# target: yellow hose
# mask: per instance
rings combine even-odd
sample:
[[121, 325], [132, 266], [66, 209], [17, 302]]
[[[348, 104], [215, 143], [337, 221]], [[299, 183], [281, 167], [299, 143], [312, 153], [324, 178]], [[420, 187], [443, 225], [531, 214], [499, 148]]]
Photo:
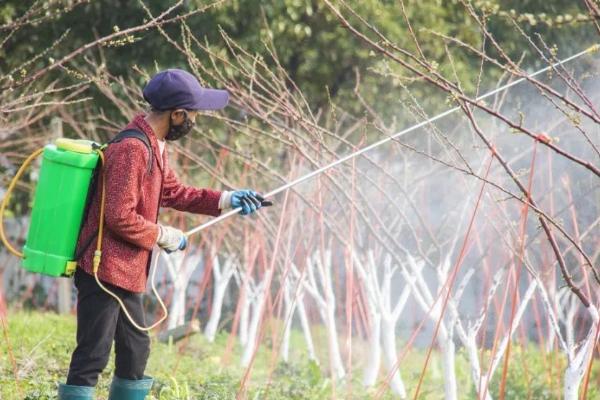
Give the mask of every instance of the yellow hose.
[[[116, 299], [129, 321], [138, 329], [142, 331], [148, 331], [154, 328], [164, 321], [168, 315], [168, 311], [155, 286], [155, 275], [159, 253], [157, 252], [153, 267], [151, 282], [153, 292], [157, 298], [163, 311], [163, 316], [156, 322], [148, 327], [143, 327], [137, 324], [130, 315], [121, 299], [102, 284], [98, 277], [98, 270], [101, 262], [103, 231], [104, 225], [105, 197], [105, 184], [103, 168], [101, 170], [101, 191], [100, 208], [98, 237], [93, 259], [93, 273], [96, 281], [101, 289], [111, 296]], [[2, 242], [11, 253], [19, 258], [23, 258], [23, 253], [17, 250], [8, 240], [4, 231], [4, 214], [10, 198], [11, 193], [28, 165], [44, 151], [44, 147], [33, 152], [23, 163], [11, 181], [0, 206], [0, 238]], [[105, 159], [101, 148], [97, 152], [103, 165], [104, 167]]]
[[11, 181], [8, 187], [5, 195], [0, 206], [0, 238], [2, 242], [11, 253], [19, 258], [23, 258], [23, 253], [17, 250], [8, 240], [5, 234], [4, 229], [4, 213], [9, 201], [11, 193], [16, 185], [21, 176], [29, 164], [43, 152], [45, 148], [42, 148], [35, 151], [29, 156], [27, 158], [21, 166]]
[[[111, 296], [116, 299], [129, 321], [138, 329], [142, 331], [148, 331], [154, 328], [164, 321], [168, 317], [168, 312], [155, 286], [155, 275], [159, 253], [157, 253], [154, 262], [151, 282], [153, 291], [158, 300], [163, 312], [163, 316], [157, 321], [149, 327], [143, 327], [137, 324], [127, 310], [125, 305], [119, 297], [103, 285], [99, 279], [97, 274], [101, 260], [101, 245], [103, 234], [104, 219], [105, 199], [105, 188], [104, 169], [102, 168], [101, 177], [102, 187], [101, 191], [99, 228], [96, 251], [95, 251], [93, 259], [93, 273], [96, 281], [101, 289]], [[101, 150], [97, 150], [101, 160], [102, 166], [104, 166], [105, 161], [103, 152]]]

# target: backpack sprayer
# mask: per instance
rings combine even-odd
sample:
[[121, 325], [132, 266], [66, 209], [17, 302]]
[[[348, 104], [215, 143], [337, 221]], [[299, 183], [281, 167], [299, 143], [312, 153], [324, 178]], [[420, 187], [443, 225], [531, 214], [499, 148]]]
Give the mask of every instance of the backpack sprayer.
[[[41, 149], [35, 151], [23, 163], [10, 183], [5, 196], [0, 206], [0, 239], [11, 253], [22, 259], [22, 265], [26, 270], [51, 276], [72, 276], [76, 267], [75, 251], [91, 182], [99, 160], [103, 165], [105, 144], [101, 146], [92, 141], [67, 139], [61, 138]], [[35, 193], [30, 225], [24, 249], [21, 253], [9, 243], [4, 232], [3, 217], [11, 193], [27, 166], [43, 152], [43, 159], [38, 182]], [[376, 142], [286, 184], [264, 195], [265, 198], [271, 197], [353, 158], [457, 111], [461, 108], [455, 107], [444, 112]], [[157, 326], [167, 317], [168, 312], [155, 287], [155, 276], [158, 253], [155, 258], [151, 280], [153, 292], [157, 297], [163, 311], [163, 316], [149, 327], [142, 327], [136, 324], [119, 297], [104, 286], [98, 278], [97, 273], [100, 264], [105, 200], [104, 179], [101, 173], [101, 188], [99, 229], [93, 263], [94, 277], [101, 288], [117, 300], [128, 318], [136, 328], [147, 331]], [[590, 52], [597, 51], [600, 45], [594, 45], [583, 51], [533, 73], [526, 78], [521, 78], [478, 97], [477, 102]], [[184, 233], [188, 237], [240, 212], [242, 207], [232, 210]], [[124, 137], [135, 137], [143, 141], [145, 137], [133, 134]], [[151, 152], [151, 147], [145, 142]]]
[[[71, 277], [76, 270], [77, 260], [75, 253], [81, 227], [88, 202], [90, 188], [95, 186], [94, 176], [97, 171], [101, 182], [99, 225], [93, 261], [93, 274], [100, 288], [117, 300], [132, 325], [141, 330], [151, 330], [167, 318], [168, 312], [155, 286], [156, 256], [152, 276], [152, 289], [163, 311], [162, 317], [149, 327], [142, 327], [135, 322], [120, 298], [102, 284], [98, 277], [98, 271], [101, 260], [105, 202], [105, 188], [103, 172], [101, 167], [105, 161], [103, 151], [109, 144], [100, 145], [92, 141], [59, 138], [55, 142], [33, 152], [23, 163], [9, 184], [6, 194], [0, 206], [0, 239], [11, 253], [22, 259], [22, 265], [27, 271], [55, 277]], [[43, 153], [43, 157], [38, 183], [36, 188], [28, 233], [23, 252], [18, 251], [8, 240], [4, 231], [3, 218], [11, 193], [29, 164]], [[112, 143], [131, 137], [142, 140], [150, 152], [149, 167], [152, 161], [152, 150], [147, 138], [143, 133], [133, 130], [127, 130], [122, 132], [108, 143]]]

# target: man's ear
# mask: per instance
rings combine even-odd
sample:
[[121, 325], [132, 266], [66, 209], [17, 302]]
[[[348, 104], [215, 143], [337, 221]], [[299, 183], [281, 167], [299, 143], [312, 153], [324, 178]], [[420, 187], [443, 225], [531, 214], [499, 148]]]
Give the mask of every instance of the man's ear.
[[170, 119], [173, 124], [177, 125], [182, 123], [184, 119], [184, 113], [182, 110], [178, 109], [170, 112]]

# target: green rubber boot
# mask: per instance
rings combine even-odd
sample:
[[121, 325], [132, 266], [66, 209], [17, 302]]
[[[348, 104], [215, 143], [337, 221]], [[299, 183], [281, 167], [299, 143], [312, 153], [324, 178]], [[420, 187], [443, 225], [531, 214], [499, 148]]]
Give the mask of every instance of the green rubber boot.
[[130, 380], [124, 379], [114, 376], [111, 385], [108, 400], [141, 400], [145, 399], [151, 388], [154, 380], [151, 377], [147, 376], [139, 380]]
[[90, 386], [77, 386], [73, 385], [59, 384], [58, 393], [58, 400], [92, 400], [94, 397], [94, 392], [95, 388]]

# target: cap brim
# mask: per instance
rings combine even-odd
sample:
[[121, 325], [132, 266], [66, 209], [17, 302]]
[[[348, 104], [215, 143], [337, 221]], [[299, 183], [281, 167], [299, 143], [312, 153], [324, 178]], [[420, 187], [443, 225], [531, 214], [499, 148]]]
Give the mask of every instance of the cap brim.
[[226, 90], [212, 89], [204, 88], [200, 97], [195, 101], [194, 106], [196, 110], [218, 110], [222, 109], [227, 106], [229, 99], [229, 94]]

